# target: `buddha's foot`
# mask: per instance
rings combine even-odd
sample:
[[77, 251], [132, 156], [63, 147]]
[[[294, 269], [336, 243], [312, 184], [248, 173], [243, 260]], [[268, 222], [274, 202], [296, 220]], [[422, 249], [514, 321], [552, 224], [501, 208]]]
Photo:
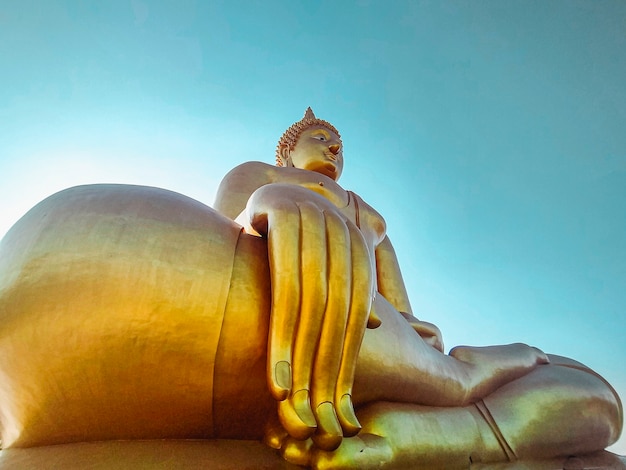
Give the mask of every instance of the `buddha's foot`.
[[460, 346], [450, 350], [450, 356], [460, 361], [474, 366], [471, 372], [473, 385], [472, 401], [484, 397], [503, 385], [527, 374], [539, 365], [550, 363], [549, 359], [546, 354], [537, 348], [521, 343], [508, 344], [510, 345], [479, 347]]
[[524, 367], [531, 368], [538, 364], [548, 364], [549, 360], [546, 354], [537, 348], [521, 343], [513, 343], [515, 344], [481, 347], [457, 346], [450, 351], [450, 355], [461, 361], [472, 364], [481, 366], [487, 363], [496, 361], [511, 367]]

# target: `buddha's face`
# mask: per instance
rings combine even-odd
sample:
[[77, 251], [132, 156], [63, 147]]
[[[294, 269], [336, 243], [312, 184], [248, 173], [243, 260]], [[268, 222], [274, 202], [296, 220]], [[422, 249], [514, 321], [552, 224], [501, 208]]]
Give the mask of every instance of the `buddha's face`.
[[343, 167], [343, 162], [342, 143], [340, 137], [334, 132], [322, 126], [314, 126], [304, 130], [300, 135], [293, 150], [288, 153], [288, 159], [292, 165], [296, 168], [314, 171], [325, 175], [335, 180], [337, 180], [341, 174]]

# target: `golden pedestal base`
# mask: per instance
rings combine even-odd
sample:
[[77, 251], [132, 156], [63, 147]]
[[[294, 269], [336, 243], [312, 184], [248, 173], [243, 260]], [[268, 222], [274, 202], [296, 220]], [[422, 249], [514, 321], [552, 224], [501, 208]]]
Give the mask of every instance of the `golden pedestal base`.
[[118, 470], [122, 469], [145, 470], [184, 470], [276, 469], [293, 470], [302, 468], [287, 463], [276, 452], [257, 441], [241, 440], [142, 440], [137, 441], [108, 441], [68, 444], [30, 448], [13, 448], [0, 451], [0, 470]]
[[[116, 469], [167, 470], [183, 469], [188, 470], [228, 470], [232, 469], [243, 470], [247, 469], [254, 470], [270, 469], [293, 470], [303, 468], [288, 463], [281, 458], [277, 452], [256, 441], [242, 440], [146, 440], [144, 441], [107, 441], [69, 444], [29, 448], [13, 448], [0, 451], [0, 470], [111, 470]], [[597, 469], [626, 470], [626, 457], [621, 457], [606, 451], [601, 451], [591, 454], [566, 458], [558, 458], [542, 461], [521, 461], [509, 463], [487, 464], [475, 463], [467, 466], [465, 470], [586, 470]], [[453, 470], [443, 465], [442, 469]]]

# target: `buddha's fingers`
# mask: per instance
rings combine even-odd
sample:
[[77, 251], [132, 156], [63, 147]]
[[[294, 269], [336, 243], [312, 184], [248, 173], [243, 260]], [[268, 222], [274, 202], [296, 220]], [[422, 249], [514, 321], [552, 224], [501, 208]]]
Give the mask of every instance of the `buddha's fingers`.
[[325, 306], [325, 313], [313, 370], [312, 405], [318, 425], [318, 430], [313, 439], [317, 446], [330, 451], [340, 445], [343, 433], [336, 414], [334, 399], [337, 380], [341, 364], [350, 301], [352, 281], [351, 277], [352, 266], [350, 233], [345, 221], [334, 211], [323, 211], [326, 221], [328, 261], [328, 300]]
[[360, 431], [361, 426], [355, 414], [352, 402], [352, 389], [358, 356], [363, 338], [368, 322], [368, 316], [371, 316], [372, 303], [374, 292], [374, 280], [369, 253], [361, 232], [352, 226], [348, 226], [350, 231], [351, 243], [352, 271], [352, 285], [350, 306], [342, 357], [335, 393], [336, 410], [345, 436], [354, 436]]
[[301, 301], [297, 331], [293, 345], [293, 355], [292, 374], [293, 378], [292, 393], [287, 400], [278, 406], [283, 425], [292, 437], [305, 439], [311, 436], [318, 426], [310, 405], [311, 376], [315, 354], [322, 325], [327, 298], [327, 241], [324, 215], [316, 205], [311, 202], [306, 201], [298, 203], [301, 216], [300, 242], [301, 246]]
[[267, 218], [268, 249], [272, 290], [272, 297], [268, 344], [268, 352], [267, 381], [271, 393], [276, 400], [285, 400], [291, 392], [292, 386], [292, 346], [297, 325], [301, 294], [300, 257], [300, 212], [295, 204], [288, 202], [270, 213]]

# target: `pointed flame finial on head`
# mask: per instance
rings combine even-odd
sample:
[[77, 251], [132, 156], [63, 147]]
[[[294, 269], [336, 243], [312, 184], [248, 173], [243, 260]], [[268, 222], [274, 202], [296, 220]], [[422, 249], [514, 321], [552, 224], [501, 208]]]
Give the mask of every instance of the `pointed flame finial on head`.
[[316, 118], [311, 108], [309, 106], [305, 112], [303, 119], [316, 119]]
[[340, 137], [339, 133], [333, 125], [326, 121], [317, 118], [311, 108], [312, 107], [308, 107], [302, 119], [288, 128], [279, 140], [276, 152], [276, 166], [283, 166], [283, 161], [281, 157], [281, 151], [286, 148], [291, 151], [293, 150], [301, 133], [306, 129], [313, 126], [321, 126], [326, 128], [337, 134], [338, 137]]

